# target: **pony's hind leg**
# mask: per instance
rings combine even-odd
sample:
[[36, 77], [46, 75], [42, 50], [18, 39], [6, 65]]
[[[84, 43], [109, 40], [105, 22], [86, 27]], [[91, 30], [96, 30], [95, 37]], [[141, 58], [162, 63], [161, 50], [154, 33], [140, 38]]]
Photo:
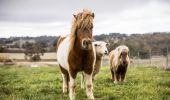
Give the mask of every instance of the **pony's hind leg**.
[[116, 72], [114, 72], [114, 83], [117, 84], [118, 84], [119, 80], [119, 74]]
[[115, 78], [114, 80], [114, 71], [111, 69], [110, 68], [111, 74], [111, 78], [114, 83]]
[[70, 87], [68, 87], [69, 85], [68, 86], [69, 80], [69, 76], [68, 71], [62, 68], [61, 65], [59, 65], [62, 73], [63, 81], [63, 92], [64, 94], [68, 94], [69, 90], [68, 88]]
[[69, 81], [69, 77], [68, 76], [70, 75], [66, 74], [62, 74], [63, 78], [63, 92], [64, 94], [68, 94], [69, 90], [68, 87], [69, 89], [68, 85]]
[[92, 83], [95, 79], [95, 77], [96, 73], [93, 73], [92, 78]]
[[81, 74], [81, 88], [84, 89], [85, 79], [84, 78], [85, 76], [83, 72]]
[[85, 74], [86, 89], [86, 93], [88, 98], [90, 99], [94, 99], [93, 92], [93, 86], [92, 79], [92, 75], [90, 75], [86, 73]]

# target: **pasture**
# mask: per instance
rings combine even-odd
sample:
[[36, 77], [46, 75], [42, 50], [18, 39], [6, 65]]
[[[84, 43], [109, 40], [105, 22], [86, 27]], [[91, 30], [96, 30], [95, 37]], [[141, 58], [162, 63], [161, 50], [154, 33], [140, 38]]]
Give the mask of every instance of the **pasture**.
[[[141, 66], [135, 67], [130, 67], [128, 70], [126, 83], [117, 85], [113, 84], [111, 80], [110, 79], [111, 76], [108, 65], [104, 67], [102, 67], [100, 73], [96, 75], [95, 81], [94, 84], [94, 96], [96, 100], [151, 100], [166, 100], [170, 99], [170, 72], [161, 70], [159, 68], [153, 67], [145, 67]], [[28, 67], [17, 67], [3, 66], [1, 67], [0, 68], [0, 100], [69, 100], [69, 99], [68, 95], [64, 95], [62, 92], [62, 78], [60, 72], [59, 67], [54, 66], [52, 67], [38, 67], [34, 68]], [[78, 74], [76, 82], [78, 83], [76, 87], [76, 99], [79, 100], [86, 100], [87, 98], [84, 90], [80, 88], [80, 74]]]

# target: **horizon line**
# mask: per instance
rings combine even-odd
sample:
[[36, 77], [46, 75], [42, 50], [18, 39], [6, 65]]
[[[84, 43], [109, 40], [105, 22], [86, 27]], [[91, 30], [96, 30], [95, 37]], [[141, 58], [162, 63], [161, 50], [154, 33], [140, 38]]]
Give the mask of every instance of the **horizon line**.
[[[95, 34], [92, 36], [97, 36], [102, 35], [105, 34], [103, 35], [116, 34], [124, 34], [128, 36], [136, 34], [149, 34], [160, 33], [164, 34], [162, 33], [169, 34], [170, 34], [170, 32], [162, 31], [163, 32], [158, 32], [154, 31], [156, 32], [138, 32], [134, 33], [136, 32], [132, 33], [127, 33], [121, 32], [123, 33], [119, 32], [111, 32], [107, 33]], [[35, 37], [48, 36], [56, 36], [57, 37], [62, 35], [41, 35], [33, 36], [29, 35], [31, 36], [27, 35], [22, 35], [20, 36], [9, 36], [5, 37], [7, 36], [1, 37], [0, 35], [0, 38], [6, 38], [19, 37]], [[0, 33], [0, 34], [4, 34], [2, 33]], [[47, 32], [47, 34], [48, 34], [48, 33]]]

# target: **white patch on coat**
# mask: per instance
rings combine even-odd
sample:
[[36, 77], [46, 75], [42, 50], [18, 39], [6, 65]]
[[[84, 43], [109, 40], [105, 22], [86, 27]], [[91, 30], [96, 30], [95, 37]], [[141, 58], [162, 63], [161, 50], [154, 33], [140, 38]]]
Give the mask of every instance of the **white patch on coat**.
[[67, 36], [60, 44], [58, 47], [57, 54], [57, 60], [60, 65], [65, 69], [68, 71], [69, 69], [68, 58], [69, 52], [70, 40], [70, 36]]

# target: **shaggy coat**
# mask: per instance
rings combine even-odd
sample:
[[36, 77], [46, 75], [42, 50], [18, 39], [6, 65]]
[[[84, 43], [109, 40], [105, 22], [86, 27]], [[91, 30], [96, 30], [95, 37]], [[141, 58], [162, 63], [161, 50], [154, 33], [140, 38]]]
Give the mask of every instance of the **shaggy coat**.
[[86, 87], [86, 93], [88, 98], [90, 99], [94, 99], [93, 93], [92, 91], [93, 87], [92, 80], [92, 74], [94, 66], [95, 60], [95, 54], [94, 47], [92, 44], [92, 35], [93, 23], [94, 13], [88, 10], [83, 10], [83, 11], [74, 16], [73, 24], [71, 30], [71, 34], [65, 37], [60, 37], [57, 44], [57, 59], [62, 73], [63, 79], [63, 93], [68, 93], [69, 91], [69, 96], [71, 100], [73, 100], [75, 97], [75, 86], [76, 88], [75, 80], [78, 72], [82, 71], [85, 73]]
[[93, 43], [94, 47], [95, 45], [96, 56], [96, 60], [93, 73], [93, 80], [95, 76], [95, 75], [99, 73], [102, 63], [102, 59], [105, 54], [108, 54], [108, 50], [107, 47], [109, 44], [103, 41], [96, 41], [94, 42]]
[[[103, 41], [95, 41], [94, 43], [93, 41], [94, 48], [95, 46], [96, 57], [96, 61], [94, 66], [93, 75], [93, 81], [94, 79], [96, 74], [98, 74], [100, 70], [102, 63], [102, 59], [105, 54], [108, 54], [108, 50], [107, 47], [109, 44]], [[84, 88], [84, 73], [82, 73], [81, 80], [81, 88]]]
[[123, 82], [125, 79], [125, 77], [129, 63], [129, 58], [128, 54], [129, 52], [129, 48], [127, 46], [123, 45], [120, 45], [122, 46], [118, 46], [115, 50], [112, 50], [109, 54], [109, 59], [110, 69], [112, 77], [112, 80], [115, 82], [113, 83]]

